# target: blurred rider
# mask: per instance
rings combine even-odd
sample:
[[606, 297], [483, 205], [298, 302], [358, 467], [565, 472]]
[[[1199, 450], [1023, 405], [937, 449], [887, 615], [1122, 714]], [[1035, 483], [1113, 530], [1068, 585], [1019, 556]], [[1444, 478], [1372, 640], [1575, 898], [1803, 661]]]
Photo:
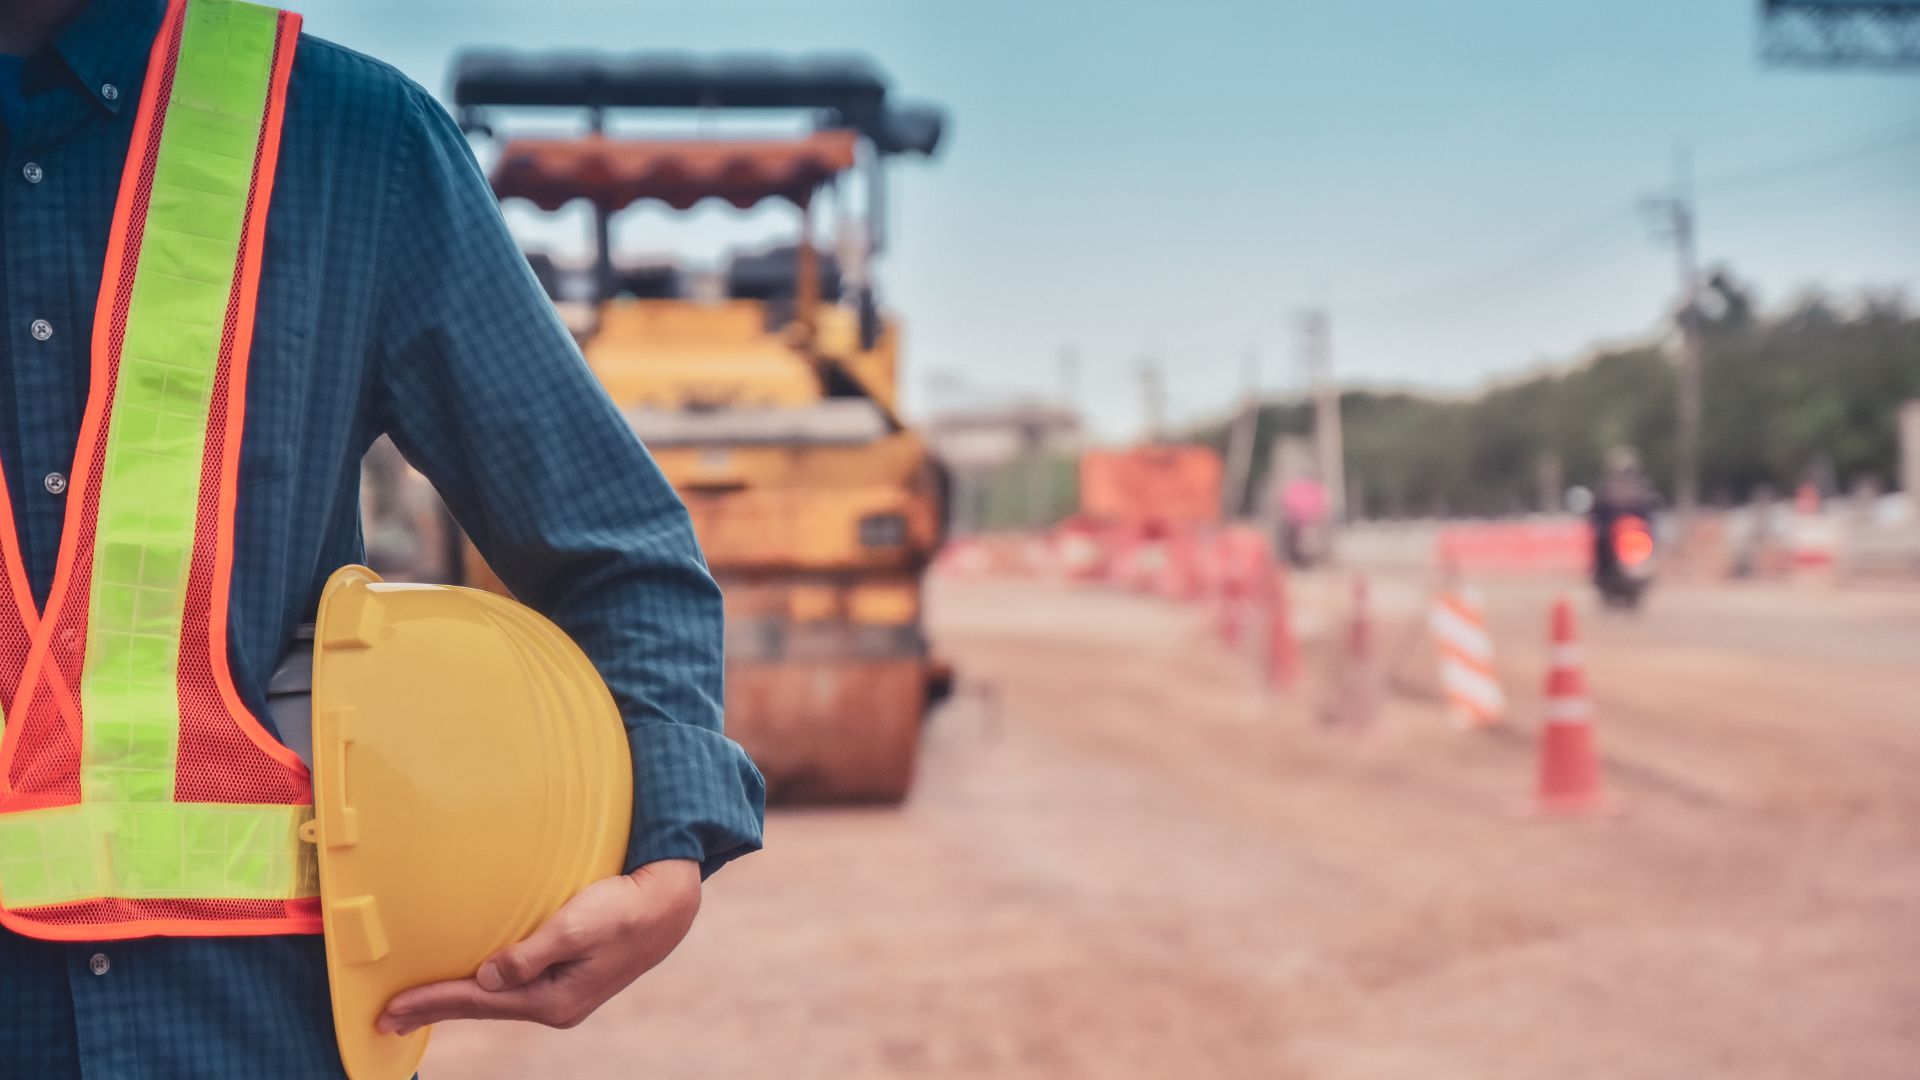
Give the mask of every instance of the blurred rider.
[[1650, 523], [1659, 499], [1643, 470], [1640, 454], [1629, 446], [1617, 446], [1607, 452], [1605, 463], [1605, 472], [1596, 492], [1590, 512], [1594, 539], [1594, 575], [1596, 582], [1602, 582], [1618, 574], [1621, 570], [1612, 537], [1614, 523], [1623, 517], [1634, 516]]
[[1290, 565], [1299, 569], [1306, 569], [1324, 549], [1324, 530], [1327, 524], [1328, 510], [1325, 488], [1318, 479], [1311, 477], [1295, 477], [1281, 488], [1279, 502], [1282, 552]]

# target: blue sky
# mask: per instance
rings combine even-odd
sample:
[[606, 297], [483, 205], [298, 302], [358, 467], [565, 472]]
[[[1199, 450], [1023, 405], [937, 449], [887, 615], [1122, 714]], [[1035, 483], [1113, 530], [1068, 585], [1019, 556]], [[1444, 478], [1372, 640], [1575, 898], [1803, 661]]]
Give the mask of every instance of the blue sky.
[[[1840, 292], [1892, 286], [1920, 298], [1920, 76], [1767, 69], [1756, 60], [1757, 0], [1353, 0], [1186, 3], [1060, 0], [678, 0], [311, 0], [308, 30], [386, 59], [439, 93], [452, 55], [461, 45], [866, 53], [889, 71], [899, 92], [948, 106], [951, 138], [937, 161], [899, 166], [893, 190], [895, 243], [881, 272], [887, 299], [907, 317], [910, 403], [918, 408], [1058, 393], [1057, 356], [1070, 343], [1080, 356], [1079, 399], [1104, 434], [1126, 436], [1141, 422], [1137, 370], [1149, 354], [1166, 365], [1170, 415], [1193, 420], [1225, 409], [1253, 351], [1270, 391], [1299, 385], [1293, 313], [1309, 302], [1331, 306], [1336, 364], [1346, 379], [1460, 390], [1541, 364], [1573, 361], [1597, 343], [1653, 333], [1674, 291], [1673, 256], [1652, 237], [1634, 202], [1668, 184], [1676, 144], [1689, 144], [1698, 186], [1703, 261], [1726, 264], [1778, 304], [1816, 285]], [[679, 226], [651, 210], [633, 216], [626, 235], [655, 249], [779, 231], [780, 215], [703, 208]]]

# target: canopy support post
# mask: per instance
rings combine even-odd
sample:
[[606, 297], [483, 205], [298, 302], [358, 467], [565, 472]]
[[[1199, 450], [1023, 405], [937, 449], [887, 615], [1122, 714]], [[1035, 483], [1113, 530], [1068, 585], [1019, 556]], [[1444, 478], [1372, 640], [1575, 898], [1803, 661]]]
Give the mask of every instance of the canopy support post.
[[812, 199], [810, 194], [799, 200], [801, 216], [800, 240], [796, 255], [795, 322], [805, 343], [810, 347], [814, 340], [818, 307], [821, 294], [820, 271], [818, 252], [814, 242]]

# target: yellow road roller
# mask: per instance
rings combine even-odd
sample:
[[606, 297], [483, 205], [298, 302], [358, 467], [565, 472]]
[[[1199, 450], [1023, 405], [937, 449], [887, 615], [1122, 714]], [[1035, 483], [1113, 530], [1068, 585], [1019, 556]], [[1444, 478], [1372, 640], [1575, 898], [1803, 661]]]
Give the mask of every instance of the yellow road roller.
[[[923, 632], [922, 578], [944, 527], [945, 482], [923, 439], [898, 414], [900, 326], [878, 303], [871, 267], [883, 244], [887, 165], [902, 156], [932, 156], [945, 122], [937, 108], [897, 104], [878, 70], [859, 60], [694, 59], [668, 56], [596, 57], [474, 52], [457, 60], [452, 94], [464, 126], [483, 146], [495, 195], [552, 212], [582, 200], [592, 210], [593, 258], [572, 264], [530, 251], [529, 261], [580, 341], [586, 358], [684, 500], [727, 602], [726, 725], [767, 775], [771, 796], [788, 801], [898, 801], [910, 790], [923, 719], [951, 682]], [[717, 265], [627, 254], [613, 240], [615, 215], [645, 203], [684, 211], [714, 198], [743, 210], [784, 203], [794, 211], [792, 241], [732, 252]], [[558, 138], [504, 131], [558, 108], [586, 119]], [[464, 570], [469, 582], [500, 588], [469, 545]]]

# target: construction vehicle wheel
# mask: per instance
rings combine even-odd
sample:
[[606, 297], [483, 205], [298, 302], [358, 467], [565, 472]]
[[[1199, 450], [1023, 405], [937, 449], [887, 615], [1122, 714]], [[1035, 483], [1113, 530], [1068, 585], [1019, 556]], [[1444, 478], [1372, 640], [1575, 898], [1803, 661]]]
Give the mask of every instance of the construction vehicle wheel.
[[767, 779], [769, 801], [788, 803], [899, 803], [912, 785], [926, 703], [927, 664], [917, 657], [896, 660], [849, 660], [731, 664], [728, 675], [726, 732], [746, 749]]

